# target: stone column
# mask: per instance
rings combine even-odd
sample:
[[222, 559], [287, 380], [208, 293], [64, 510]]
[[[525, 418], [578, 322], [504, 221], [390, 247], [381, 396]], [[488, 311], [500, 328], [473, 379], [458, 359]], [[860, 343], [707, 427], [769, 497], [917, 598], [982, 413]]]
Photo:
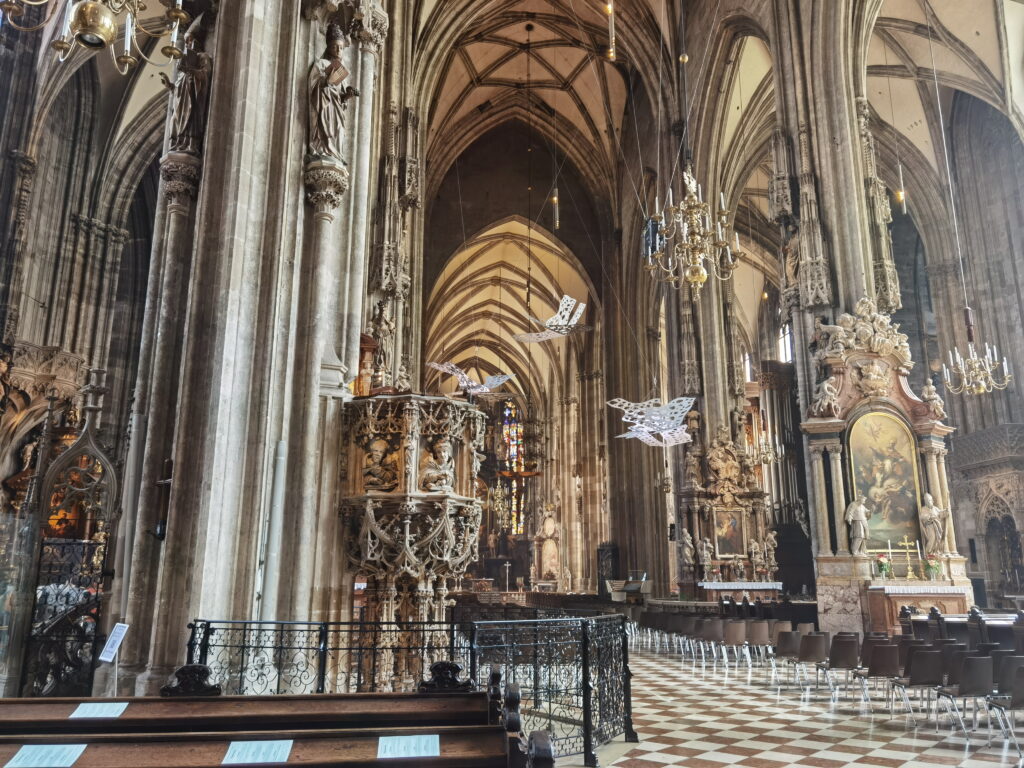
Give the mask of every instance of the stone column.
[[[306, 164], [304, 175], [307, 202], [313, 207], [312, 231], [302, 270], [303, 285], [300, 289], [299, 327], [305, 329], [297, 350], [293, 432], [291, 463], [295, 471], [291, 496], [298, 502], [291, 514], [296, 532], [294, 553], [298, 556], [314, 551], [318, 515], [321, 466], [319, 459], [321, 443], [321, 372], [327, 347], [334, 342], [334, 318], [337, 312], [339, 251], [335, 214], [348, 187], [349, 175], [344, 166], [318, 159]], [[313, 583], [313, 568], [297, 567], [290, 583], [292, 590], [292, 614], [299, 619], [307, 619]], [[271, 607], [277, 604], [278, 595], [266, 594], [265, 615], [272, 615]], [[281, 529], [271, 520], [270, 530]], [[284, 509], [275, 509], [273, 514], [284, 514]], [[282, 546], [282, 542], [269, 542], [270, 546]]]
[[952, 511], [948, 480], [947, 464], [946, 457], [948, 451], [944, 448], [940, 448], [937, 453], [937, 468], [942, 508], [948, 510], [950, 514], [946, 527], [946, 553], [958, 553], [955, 534], [955, 528], [952, 517]]
[[14, 343], [19, 317], [20, 294], [26, 242], [26, 226], [37, 167], [37, 161], [29, 155], [13, 149], [8, 153], [15, 170], [15, 181], [12, 200], [12, 217], [9, 240], [5, 245], [3, 257], [0, 261], [0, 341], [9, 344]]
[[[169, 151], [161, 160], [160, 211], [156, 219], [164, 223], [163, 231], [154, 235], [153, 264], [159, 264], [159, 292], [147, 291], [146, 325], [152, 324], [152, 340], [148, 345], [151, 362], [149, 379], [140, 379], [136, 396], [138, 401], [153, 406], [146, 409], [144, 428], [137, 508], [129, 523], [131, 536], [124, 532], [128, 550], [123, 562], [131, 564], [131, 571], [124, 574], [127, 605], [121, 608], [127, 623], [140, 628], [152, 623], [156, 609], [154, 592], [160, 559], [160, 523], [165, 501], [167, 476], [177, 415], [178, 385], [188, 279], [192, 258], [195, 204], [201, 172], [201, 160], [194, 155]], [[149, 633], [138, 631], [129, 636], [122, 654], [122, 668], [126, 681], [140, 672], [148, 651]]]
[[365, 276], [369, 236], [370, 182], [370, 164], [374, 137], [373, 130], [374, 102], [377, 58], [388, 29], [388, 16], [374, 3], [367, 10], [363, 28], [360, 32], [360, 94], [355, 130], [356, 140], [353, 161], [355, 179], [350, 211], [350, 250], [347, 299], [345, 310], [343, 362], [349, 371], [358, 371], [359, 340], [362, 329], [365, 289]]
[[815, 490], [814, 500], [817, 541], [817, 555], [820, 557], [832, 555], [830, 547], [827, 502], [826, 481], [824, 471], [823, 454], [826, 448], [825, 444], [819, 443], [811, 443], [810, 447], [812, 463], [813, 482]]
[[842, 445], [840, 441], [826, 443], [826, 448], [830, 455], [831, 465], [831, 474], [833, 501], [833, 513], [837, 534], [837, 555], [850, 555], [848, 532], [844, 518], [846, 501], [842, 465]]

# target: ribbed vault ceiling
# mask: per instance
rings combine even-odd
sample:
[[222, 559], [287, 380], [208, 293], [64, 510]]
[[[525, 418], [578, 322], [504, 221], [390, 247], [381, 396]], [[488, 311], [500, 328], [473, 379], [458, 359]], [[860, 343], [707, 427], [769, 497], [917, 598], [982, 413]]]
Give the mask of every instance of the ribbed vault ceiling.
[[[435, 284], [425, 314], [427, 324], [424, 360], [437, 362], [452, 361], [478, 381], [498, 373], [516, 374], [502, 389], [535, 397], [564, 390], [566, 376], [576, 369], [566, 363], [578, 355], [584, 344], [593, 343], [597, 330], [539, 343], [522, 343], [513, 338], [516, 334], [541, 330], [529, 317], [545, 320], [555, 313], [562, 295], [568, 294], [588, 305], [582, 321], [594, 326], [600, 310], [593, 304], [594, 294], [575, 257], [558, 240], [515, 216], [476, 236], [449, 260]], [[427, 392], [453, 393], [458, 387], [456, 379], [430, 370], [424, 383]]]
[[629, 91], [621, 73], [604, 55], [608, 41], [607, 17], [600, 9], [605, 5], [591, 0], [514, 0], [491, 6], [467, 23], [445, 62], [439, 88], [431, 104], [428, 133], [428, 155], [452, 143], [464, 143], [477, 125], [488, 119], [490, 113], [515, 110], [532, 114], [536, 125], [546, 125], [548, 134], [569, 142], [586, 144], [589, 155], [599, 157], [606, 171], [615, 167], [618, 139]]

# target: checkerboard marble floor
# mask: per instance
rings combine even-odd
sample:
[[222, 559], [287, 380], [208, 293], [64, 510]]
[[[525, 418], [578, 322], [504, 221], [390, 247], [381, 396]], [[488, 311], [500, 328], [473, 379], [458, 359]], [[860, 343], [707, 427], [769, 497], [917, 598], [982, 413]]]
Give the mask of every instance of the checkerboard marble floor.
[[[983, 712], [969, 742], [949, 729], [945, 715], [937, 734], [934, 719], [926, 723], [920, 717], [918, 730], [909, 729], [898, 707], [893, 720], [884, 704], [877, 703], [873, 717], [856, 695], [834, 704], [823, 681], [820, 690], [802, 693], [796, 688], [766, 687], [763, 669], [749, 671], [742, 662], [739, 668], [696, 664], [666, 655], [635, 651], [631, 656], [633, 719], [641, 743], [608, 745], [597, 752], [601, 765], [622, 768], [663, 768], [668, 765], [695, 768], [720, 768], [727, 766], [754, 768], [873, 766], [884, 768], [920, 768], [943, 766], [978, 768], [1019, 765], [1016, 750], [1002, 739], [994, 723], [991, 742]], [[573, 766], [572, 758], [558, 764]], [[1024, 738], [1024, 727], [1017, 731]]]

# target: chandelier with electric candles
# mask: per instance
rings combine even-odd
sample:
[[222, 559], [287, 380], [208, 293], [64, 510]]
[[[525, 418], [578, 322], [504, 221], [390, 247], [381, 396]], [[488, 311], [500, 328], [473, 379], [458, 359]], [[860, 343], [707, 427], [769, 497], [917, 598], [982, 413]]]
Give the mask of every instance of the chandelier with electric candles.
[[678, 205], [674, 205], [670, 186], [666, 208], [662, 210], [656, 197], [654, 214], [649, 219], [645, 235], [644, 252], [644, 267], [655, 279], [677, 288], [688, 285], [695, 299], [699, 298], [701, 289], [711, 275], [723, 281], [731, 278], [736, 267], [740, 248], [738, 233], [732, 245], [727, 239], [729, 210], [725, 206], [724, 194], [720, 195], [718, 211], [712, 221], [710, 205], [703, 200], [703, 192], [688, 166], [682, 175], [684, 192], [682, 201]]
[[[0, 22], [21, 31], [35, 31], [44, 28], [59, 10], [63, 8], [61, 31], [51, 44], [61, 62], [65, 61], [76, 47], [97, 50], [109, 48], [116, 67], [121, 74], [126, 74], [138, 65], [140, 58], [150, 63], [162, 66], [183, 55], [183, 40], [185, 28], [193, 19], [182, 7], [182, 0], [170, 2], [165, 12], [154, 19], [148, 30], [142, 23], [140, 17], [147, 7], [144, 0], [0, 0]], [[147, 39], [156, 39], [170, 37], [160, 51], [169, 59], [161, 64], [148, 58], [143, 49]], [[30, 8], [46, 8], [45, 17], [35, 25], [21, 23]], [[123, 36], [121, 44], [114, 45], [120, 32]]]

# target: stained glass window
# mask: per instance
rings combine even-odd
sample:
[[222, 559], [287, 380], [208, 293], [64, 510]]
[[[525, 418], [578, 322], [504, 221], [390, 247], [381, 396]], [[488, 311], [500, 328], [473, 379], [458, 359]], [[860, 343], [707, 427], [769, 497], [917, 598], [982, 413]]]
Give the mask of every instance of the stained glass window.
[[502, 438], [506, 446], [505, 457], [506, 469], [513, 472], [523, 472], [523, 430], [516, 404], [511, 401], [505, 401], [503, 411]]

